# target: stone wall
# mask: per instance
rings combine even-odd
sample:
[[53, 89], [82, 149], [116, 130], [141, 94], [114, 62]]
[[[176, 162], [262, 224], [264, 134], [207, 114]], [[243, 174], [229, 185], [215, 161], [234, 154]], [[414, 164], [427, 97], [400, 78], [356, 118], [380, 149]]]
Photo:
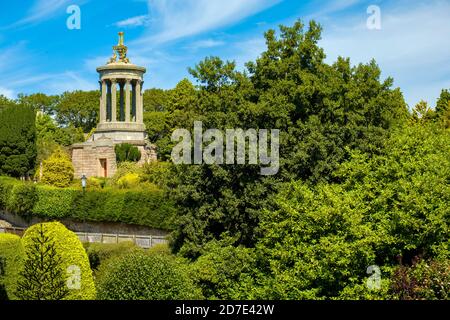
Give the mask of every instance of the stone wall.
[[[63, 219], [58, 219], [58, 221], [65, 225], [69, 229], [75, 232], [103, 233], [108, 234], [130, 234], [141, 235], [164, 236], [168, 235], [168, 231], [143, 226], [113, 222], [85, 222], [67, 218]], [[16, 227], [25, 228], [37, 223], [46, 222], [52, 220], [34, 217], [29, 221], [25, 220], [21, 217], [12, 213], [0, 210], [0, 219], [4, 220]]]
[[[115, 174], [117, 167], [114, 146], [117, 142], [113, 143], [110, 139], [98, 139], [100, 140], [91, 141], [79, 144], [72, 145], [72, 161], [75, 170], [74, 177], [80, 179], [84, 173], [88, 177], [103, 177], [104, 175], [100, 159], [106, 159], [107, 163], [107, 177], [111, 177]], [[138, 164], [141, 165], [157, 160], [156, 147], [143, 141], [131, 141], [129, 142], [137, 146], [141, 154], [141, 158]]]

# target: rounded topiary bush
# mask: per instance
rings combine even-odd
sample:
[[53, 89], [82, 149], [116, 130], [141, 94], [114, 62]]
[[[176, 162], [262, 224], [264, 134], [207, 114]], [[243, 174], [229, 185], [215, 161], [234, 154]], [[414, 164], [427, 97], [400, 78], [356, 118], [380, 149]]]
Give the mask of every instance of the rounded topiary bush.
[[8, 299], [12, 300], [17, 298], [15, 294], [17, 282], [22, 265], [24, 256], [24, 251], [22, 246], [20, 237], [12, 234], [2, 234], [0, 236], [0, 300], [4, 299]]
[[98, 282], [98, 298], [105, 300], [167, 300], [200, 299], [201, 295], [198, 288], [196, 288], [189, 276], [185, 265], [177, 259], [169, 254], [153, 253], [147, 254], [140, 252], [134, 252], [119, 259], [113, 260], [108, 266], [107, 271]]
[[74, 168], [70, 158], [68, 154], [61, 148], [57, 148], [53, 154], [49, 158], [43, 162], [43, 167], [42, 182], [50, 185], [63, 188], [69, 186], [72, 181], [74, 177]]
[[[19, 282], [17, 288], [17, 297], [28, 300], [37, 299], [45, 299], [84, 300], [95, 299], [96, 292], [88, 257], [81, 243], [76, 234], [72, 232], [59, 222], [37, 224], [27, 229], [22, 239], [22, 243], [25, 251], [24, 267], [19, 277]], [[37, 284], [35, 278], [39, 279]]]

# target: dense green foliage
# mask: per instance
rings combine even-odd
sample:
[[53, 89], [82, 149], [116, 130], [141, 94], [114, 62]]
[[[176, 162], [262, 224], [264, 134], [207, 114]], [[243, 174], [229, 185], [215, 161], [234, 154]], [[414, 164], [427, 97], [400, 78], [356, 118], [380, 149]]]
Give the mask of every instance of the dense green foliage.
[[55, 239], [51, 239], [45, 227], [42, 224], [37, 227], [34, 236], [29, 238], [25, 251], [26, 256], [24, 260], [23, 267], [17, 283], [16, 295], [22, 300], [61, 300], [67, 298], [69, 294], [69, 290], [66, 285], [66, 276], [64, 272], [62, 259], [60, 254], [56, 249]]
[[[100, 297], [104, 299], [188, 299], [202, 297], [216, 299], [449, 299], [450, 146], [450, 90], [443, 90], [435, 107], [423, 100], [408, 110], [399, 88], [393, 88], [393, 78], [383, 79], [375, 61], [353, 66], [349, 59], [340, 57], [333, 64], [325, 63], [325, 52], [318, 46], [322, 28], [314, 22], [305, 27], [300, 21], [290, 27], [281, 26], [279, 32], [270, 29], [265, 35], [267, 48], [256, 61], [247, 63], [245, 71], [237, 71], [235, 62], [208, 57], [189, 70], [197, 83], [197, 87], [185, 78], [172, 90], [150, 89], [144, 93], [144, 120], [150, 140], [157, 145], [160, 162], [139, 166], [129, 162], [121, 163], [114, 177], [106, 180], [90, 179], [86, 195], [77, 188], [58, 189], [53, 187], [27, 184], [0, 177], [0, 207], [25, 216], [33, 215], [55, 219], [65, 217], [93, 221], [117, 221], [173, 230], [171, 245], [173, 255], [163, 252], [145, 253], [129, 245], [87, 246], [91, 266], [97, 275]], [[259, 165], [174, 165], [169, 161], [172, 148], [171, 133], [178, 128], [192, 130], [194, 121], [203, 121], [203, 128], [280, 129], [280, 170], [275, 176], [261, 176]], [[94, 122], [93, 100], [97, 109], [98, 95], [76, 92], [62, 97], [29, 96], [20, 98], [21, 103], [42, 111], [48, 116], [38, 119], [39, 159], [45, 160], [51, 149], [76, 140], [76, 130], [89, 130]], [[379, 282], [375, 288], [368, 285], [373, 269], [379, 267]], [[4, 111], [12, 102], [0, 97], [0, 106]], [[132, 160], [123, 152], [120, 160]], [[56, 125], [49, 117], [56, 115]]]
[[23, 217], [36, 216], [49, 219], [74, 218], [83, 221], [100, 221], [119, 222], [142, 225], [167, 230], [172, 230], [174, 226], [174, 203], [166, 197], [164, 191], [151, 184], [147, 184], [135, 189], [93, 188], [84, 193], [78, 188], [60, 188], [21, 182], [10, 178], [0, 177], [0, 209], [5, 209], [16, 214], [16, 209]]
[[74, 177], [74, 168], [70, 156], [62, 149], [59, 146], [52, 154], [48, 159], [43, 162], [43, 171], [41, 180], [43, 183], [58, 187], [68, 187], [71, 183]]
[[109, 260], [115, 258], [120, 257], [134, 251], [138, 250], [138, 247], [134, 243], [130, 242], [123, 242], [115, 244], [91, 243], [84, 244], [85, 249], [88, 255], [91, 268], [94, 271], [98, 271], [102, 265], [106, 264]]
[[6, 105], [8, 106], [0, 108], [0, 175], [8, 175], [16, 177], [27, 176], [31, 175], [34, 171], [37, 152], [36, 145], [36, 139], [35, 112], [33, 108], [26, 106], [15, 104], [11, 102]]
[[99, 102], [100, 95], [99, 91], [74, 91], [72, 92], [66, 92], [61, 95], [59, 103], [56, 107], [57, 113], [57, 121], [63, 126], [73, 125], [74, 127], [81, 128], [86, 134], [97, 125], [98, 118]]
[[379, 67], [373, 62], [352, 67], [348, 59], [339, 58], [336, 63], [329, 65], [324, 62], [325, 54], [317, 44], [320, 39], [321, 28], [313, 21], [306, 30], [300, 21], [292, 27], [281, 27], [279, 37], [272, 30], [266, 33], [267, 49], [256, 62], [247, 64], [248, 73], [236, 72], [234, 62], [224, 62], [215, 57], [207, 58], [190, 71], [200, 84], [197, 94], [198, 103], [194, 109], [195, 120], [202, 120], [204, 128], [267, 128], [280, 130], [280, 171], [275, 177], [261, 177], [258, 165], [225, 166], [204, 165], [198, 166], [180, 166], [176, 167], [177, 187], [173, 194], [179, 206], [179, 227], [174, 237], [174, 250], [190, 257], [199, 256], [199, 249], [210, 240], [219, 239], [223, 232], [230, 232], [238, 245], [253, 246], [257, 239], [255, 227], [259, 224], [260, 212], [267, 204], [269, 197], [277, 188], [278, 183], [298, 178], [312, 183], [337, 181], [332, 174], [340, 164], [350, 158], [350, 149], [357, 149], [363, 152], [378, 152], [391, 127], [407, 117], [407, 109], [399, 89], [392, 89], [392, 79], [381, 80]]
[[15, 294], [19, 275], [22, 267], [24, 256], [24, 252], [20, 237], [10, 234], [0, 234], [0, 300], [17, 299]]
[[126, 256], [121, 259], [113, 260], [110, 265], [107, 272], [100, 281], [98, 288], [98, 298], [106, 300], [173, 300], [196, 299], [201, 297], [200, 293], [193, 283], [189, 276], [186, 265], [176, 258], [167, 254], [155, 253], [151, 253], [147, 254], [139, 252], [135, 252]]
[[23, 246], [27, 257], [24, 263], [24, 270], [21, 274], [19, 281], [18, 291], [23, 298], [28, 299], [48, 299], [87, 300], [96, 298], [96, 291], [87, 255], [77, 235], [67, 229], [61, 224], [57, 222], [38, 224], [27, 229], [22, 239]]
[[84, 142], [84, 136], [81, 128], [76, 128], [72, 125], [62, 128], [57, 126], [54, 120], [48, 114], [38, 114], [36, 118], [37, 142], [38, 151], [37, 160], [38, 164], [50, 157], [53, 152], [60, 146], [69, 146], [75, 143]]
[[119, 144], [115, 145], [115, 148], [116, 160], [118, 163], [125, 162], [138, 162], [141, 158], [141, 154], [138, 148], [135, 146], [128, 143], [121, 143], [123, 144]]

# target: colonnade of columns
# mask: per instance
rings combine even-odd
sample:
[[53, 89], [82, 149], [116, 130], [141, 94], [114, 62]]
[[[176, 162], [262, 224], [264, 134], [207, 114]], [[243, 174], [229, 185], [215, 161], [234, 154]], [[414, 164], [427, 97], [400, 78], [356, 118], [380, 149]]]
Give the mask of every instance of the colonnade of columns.
[[[143, 110], [142, 87], [143, 81], [135, 79], [107, 79], [100, 81], [101, 91], [100, 116], [100, 123], [111, 122], [128, 122], [143, 123]], [[117, 106], [117, 86], [119, 86], [119, 103]], [[119, 107], [119, 115], [117, 111]]]

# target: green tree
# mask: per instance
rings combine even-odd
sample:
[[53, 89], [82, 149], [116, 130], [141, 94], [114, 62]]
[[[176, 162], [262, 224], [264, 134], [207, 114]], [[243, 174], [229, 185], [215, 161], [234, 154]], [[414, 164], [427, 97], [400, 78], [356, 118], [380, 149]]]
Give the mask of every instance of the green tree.
[[36, 140], [35, 111], [30, 107], [12, 104], [5, 107], [0, 110], [0, 174], [17, 177], [31, 175], [35, 167], [36, 157]]
[[141, 158], [141, 154], [139, 150], [136, 146], [127, 143], [123, 143], [121, 144], [117, 144], [115, 147], [116, 159], [118, 163], [125, 162], [138, 162]]
[[54, 115], [56, 106], [58, 104], [60, 97], [55, 95], [49, 96], [45, 94], [41, 93], [37, 93], [28, 95], [20, 94], [18, 96], [18, 102], [21, 104], [32, 107], [35, 110], [47, 115]]
[[[312, 186], [302, 181], [286, 184], [275, 197], [274, 205], [263, 211], [260, 227], [260, 238], [257, 247], [262, 270], [268, 270], [263, 298], [293, 299], [310, 298], [388, 298], [389, 280], [393, 268], [398, 265], [399, 258], [406, 264], [412, 264], [415, 257], [448, 259], [448, 204], [450, 200], [450, 188], [447, 182], [449, 175], [450, 132], [432, 124], [425, 125], [417, 124], [394, 130], [384, 144], [384, 148], [379, 155], [370, 155], [353, 150], [351, 160], [340, 165], [336, 173], [341, 183], [320, 183]], [[365, 285], [367, 277], [366, 270], [369, 265], [380, 265], [383, 280], [381, 291], [371, 293]]]
[[[96, 291], [90, 266], [88, 256], [76, 234], [68, 230], [65, 226], [58, 222], [35, 224], [28, 228], [22, 238], [22, 242], [24, 249], [28, 256], [29, 262], [25, 263], [23, 276], [18, 282], [23, 284], [21, 291], [25, 298], [29, 299], [40, 295], [41, 298], [46, 299], [85, 300], [91, 300], [96, 298]], [[68, 288], [68, 294], [65, 293]], [[53, 292], [51, 288], [55, 289]]]
[[191, 128], [195, 120], [198, 120], [198, 98], [196, 89], [188, 79], [184, 79], [177, 84], [177, 86], [173, 89], [165, 92], [165, 106], [163, 111], [153, 111], [144, 113], [144, 120], [150, 140], [157, 146], [158, 158], [164, 162], [170, 159], [172, 149], [175, 144], [171, 140], [172, 133], [175, 129], [182, 128]]
[[98, 114], [100, 93], [97, 91], [74, 91], [72, 92], [66, 92], [61, 96], [60, 100], [56, 106], [56, 114], [57, 112], [56, 121], [62, 126], [68, 126], [72, 125], [77, 128], [82, 128], [85, 133], [88, 133], [91, 129], [95, 127], [98, 121]]
[[168, 92], [166, 90], [153, 88], [151, 89], [145, 90], [143, 94], [143, 102], [144, 112], [156, 112], [165, 111], [167, 107]]
[[9, 106], [15, 106], [16, 104], [17, 103], [13, 100], [8, 99], [8, 98], [3, 95], [0, 94], [0, 111], [4, 108], [8, 107]]
[[423, 100], [422, 100], [414, 107], [412, 116], [412, 120], [415, 122], [424, 123], [430, 121], [434, 116], [434, 111], [429, 107], [427, 102]]
[[48, 234], [48, 232], [43, 224], [40, 224], [35, 235], [30, 239], [31, 245], [27, 246], [25, 250], [26, 258], [25, 258], [23, 270], [20, 275], [20, 279], [17, 286], [16, 296], [22, 300], [61, 300], [67, 297], [69, 293], [66, 283], [67, 278], [62, 267], [62, 258], [58, 253], [53, 239]]
[[443, 89], [441, 92], [440, 96], [438, 99], [435, 110], [436, 110], [436, 113], [441, 116], [450, 108], [449, 106], [450, 100], [450, 90]]
[[174, 170], [176, 179], [173, 197], [178, 202], [179, 226], [174, 234], [173, 250], [194, 259], [202, 254], [203, 248], [210, 240], [220, 240], [222, 234], [227, 233], [236, 241], [235, 245], [254, 246], [258, 236], [257, 231], [261, 209], [267, 206], [279, 183], [299, 179], [313, 183], [340, 180], [334, 174], [339, 165], [349, 159], [351, 150], [357, 149], [363, 152], [376, 153], [381, 151], [383, 142], [390, 130], [408, 117], [407, 108], [399, 89], [392, 89], [393, 79], [381, 80], [381, 71], [374, 61], [352, 67], [349, 59], [339, 58], [332, 66], [324, 62], [325, 54], [318, 44], [321, 37], [321, 27], [312, 21], [307, 28], [299, 21], [291, 27], [281, 26], [279, 35], [272, 29], [265, 34], [267, 48], [256, 61], [247, 64], [247, 72], [236, 72], [233, 62], [224, 62], [215, 57], [207, 58], [190, 71], [199, 83], [196, 111], [189, 121], [202, 120], [204, 128], [226, 129], [231, 128], [280, 129], [280, 171], [275, 177], [261, 177], [259, 165], [225, 165], [176, 166]]

